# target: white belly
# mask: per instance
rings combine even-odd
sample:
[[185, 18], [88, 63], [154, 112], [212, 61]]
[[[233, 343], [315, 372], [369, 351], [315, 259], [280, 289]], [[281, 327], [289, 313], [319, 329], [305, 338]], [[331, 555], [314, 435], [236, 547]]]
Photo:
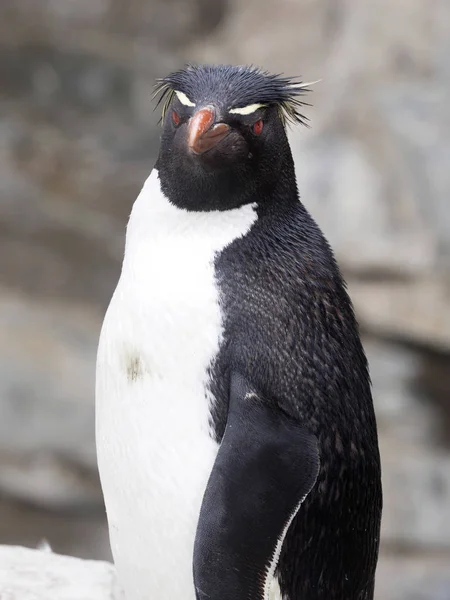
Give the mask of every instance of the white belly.
[[247, 231], [255, 218], [251, 206], [225, 213], [186, 213], [169, 205], [159, 190], [157, 175], [153, 172], [135, 204], [128, 228], [126, 252], [121, 278], [105, 318], [99, 346], [97, 366], [96, 415], [98, 461], [108, 518], [112, 552], [127, 600], [195, 600], [192, 571], [193, 545], [202, 498], [218, 447], [210, 434], [209, 405], [205, 388], [208, 367], [220, 345], [222, 321], [212, 261], [216, 252]]

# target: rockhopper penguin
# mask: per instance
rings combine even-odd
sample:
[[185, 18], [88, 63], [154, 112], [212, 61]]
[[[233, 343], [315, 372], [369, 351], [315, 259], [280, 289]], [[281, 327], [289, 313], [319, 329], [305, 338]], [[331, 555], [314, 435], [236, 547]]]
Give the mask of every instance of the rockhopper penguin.
[[163, 128], [159, 158], [134, 205], [128, 225], [122, 273], [104, 320], [98, 351], [96, 395], [96, 429], [99, 466], [115, 565], [127, 600], [367, 600], [373, 599], [382, 501], [378, 441], [367, 365], [351, 303], [330, 247], [299, 199], [292, 156], [286, 133], [287, 121], [304, 122], [300, 113], [305, 84], [251, 67], [189, 66], [163, 79], [159, 85], [163, 109]]

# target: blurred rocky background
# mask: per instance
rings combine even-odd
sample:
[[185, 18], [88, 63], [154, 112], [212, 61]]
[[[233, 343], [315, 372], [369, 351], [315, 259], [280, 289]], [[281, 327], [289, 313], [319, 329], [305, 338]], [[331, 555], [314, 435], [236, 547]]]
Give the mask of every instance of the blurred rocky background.
[[321, 79], [310, 98], [311, 129], [299, 128], [291, 133], [301, 196], [332, 242], [349, 284], [364, 335], [372, 372], [383, 462], [385, 504], [382, 546], [377, 585], [377, 600], [450, 600], [450, 2], [444, 0], [161, 0], [1, 0], [0, 13], [0, 543], [34, 546], [45, 536], [56, 551], [88, 558], [110, 558], [95, 458], [93, 391], [96, 345], [103, 314], [119, 274], [125, 224], [133, 201], [154, 162], [158, 145], [158, 115], [152, 112], [151, 96], [154, 79], [189, 61], [252, 63], [310, 80]]

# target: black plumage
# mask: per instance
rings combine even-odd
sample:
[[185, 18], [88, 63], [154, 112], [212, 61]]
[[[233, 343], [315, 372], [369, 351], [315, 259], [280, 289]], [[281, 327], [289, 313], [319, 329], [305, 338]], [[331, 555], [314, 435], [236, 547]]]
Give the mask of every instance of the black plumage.
[[[223, 337], [218, 355], [210, 366], [211, 422], [216, 440], [220, 442], [226, 429], [230, 404], [230, 382], [237, 372], [249, 382], [258, 400], [305, 428], [317, 440], [320, 468], [316, 483], [299, 510], [285, 538], [277, 570], [283, 597], [287, 600], [373, 600], [382, 504], [381, 477], [376, 425], [367, 363], [350, 299], [330, 246], [299, 198], [293, 161], [285, 129], [286, 111], [302, 122], [297, 95], [305, 90], [291, 87], [291, 80], [274, 76], [253, 68], [227, 67], [190, 67], [163, 79], [162, 88], [166, 104], [160, 157], [157, 165], [163, 190], [171, 202], [187, 210], [229, 210], [253, 202], [258, 218], [248, 233], [216, 255], [215, 270], [223, 316]], [[205, 105], [214, 107], [217, 122], [229, 124], [230, 134], [202, 157], [192, 157], [186, 150], [186, 128], [193, 114]], [[248, 116], [230, 115], [229, 107], [260, 103], [265, 106]], [[170, 89], [184, 92], [196, 106], [183, 107]], [[255, 135], [252, 127], [259, 118], [264, 121], [263, 135]], [[227, 598], [227, 574], [223, 572], [220, 600]], [[205, 510], [210, 522], [214, 517], [213, 493]], [[180, 124], [172, 125], [169, 112], [173, 109], [180, 114]], [[238, 512], [245, 505], [244, 489], [234, 508]], [[233, 470], [233, 458], [230, 454], [228, 469]]]
[[224, 343], [212, 368], [212, 390], [215, 401], [212, 418], [217, 439], [221, 440], [227, 417], [228, 397], [227, 382], [232, 371], [243, 373], [261, 393], [262, 397], [271, 400], [278, 408], [303, 424], [316, 436], [319, 444], [320, 470], [316, 484], [302, 505], [286, 537], [278, 569], [283, 593], [291, 600], [370, 600], [373, 596], [374, 578], [378, 552], [381, 511], [380, 465], [376, 430], [367, 365], [352, 307], [331, 251], [315, 223], [294, 195], [290, 199], [273, 194], [258, 208], [259, 218], [253, 229], [244, 239], [236, 241], [216, 259], [216, 271], [221, 291], [225, 321]]

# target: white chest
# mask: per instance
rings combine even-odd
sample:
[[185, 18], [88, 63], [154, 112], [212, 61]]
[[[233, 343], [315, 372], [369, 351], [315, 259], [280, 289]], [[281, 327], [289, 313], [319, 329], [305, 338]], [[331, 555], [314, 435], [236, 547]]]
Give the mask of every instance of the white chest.
[[128, 600], [146, 600], [157, 596], [161, 600], [193, 600], [192, 565], [193, 544], [202, 497], [217, 451], [209, 430], [209, 406], [205, 391], [208, 367], [219, 348], [221, 337], [221, 317], [213, 263], [216, 253], [247, 232], [256, 217], [251, 206], [223, 213], [188, 213], [171, 206], [159, 191], [157, 173], [153, 172], [135, 204], [128, 228], [125, 258], [121, 278], [105, 318], [98, 351], [96, 400], [98, 461], [108, 516], [112, 549], [119, 576]]

